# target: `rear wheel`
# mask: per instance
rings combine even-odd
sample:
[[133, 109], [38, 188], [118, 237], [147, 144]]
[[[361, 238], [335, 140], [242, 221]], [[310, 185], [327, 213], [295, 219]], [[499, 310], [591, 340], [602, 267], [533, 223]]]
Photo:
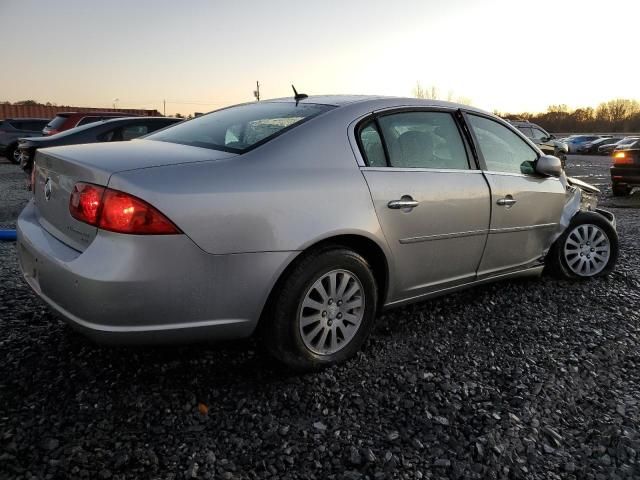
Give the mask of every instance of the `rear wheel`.
[[355, 355], [369, 335], [375, 319], [377, 300], [377, 288], [372, 269], [364, 258], [352, 250], [339, 247], [331, 247], [311, 254], [302, 259], [288, 275], [277, 292], [263, 330], [265, 345], [274, 356], [296, 370], [312, 370], [342, 362]]
[[616, 263], [618, 255], [618, 236], [611, 224], [602, 216], [593, 212], [580, 212], [572, 220], [569, 226], [557, 240], [550, 251], [548, 264], [555, 273], [563, 277], [573, 279], [580, 279], [596, 277], [606, 275], [612, 271]]
[[628, 186], [624, 185], [621, 185], [614, 183], [612, 185], [612, 192], [614, 196], [628, 196], [631, 190]]

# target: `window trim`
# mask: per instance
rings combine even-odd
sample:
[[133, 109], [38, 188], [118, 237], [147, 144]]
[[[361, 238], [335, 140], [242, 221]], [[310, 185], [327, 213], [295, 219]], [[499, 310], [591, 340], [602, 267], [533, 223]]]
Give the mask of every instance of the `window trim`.
[[525, 135], [515, 127], [508, 122], [496, 117], [480, 112], [465, 110], [461, 109], [462, 116], [464, 120], [468, 133], [472, 139], [477, 157], [481, 170], [488, 174], [505, 174], [529, 177], [534, 176], [540, 177], [537, 173], [527, 174], [511, 172], [503, 172], [491, 170], [488, 168], [478, 140], [476, 136], [469, 118], [471, 116], [475, 116], [489, 120], [503, 126], [517, 135], [531, 148], [536, 155], [536, 159], [534, 160], [534, 164], [538, 161], [541, 155], [540, 149]]
[[[364, 163], [360, 168], [373, 169], [386, 169], [386, 171], [412, 171], [416, 172], [420, 171], [429, 172], [441, 171], [448, 172], [464, 172], [480, 170], [481, 169], [473, 150], [465, 133], [463, 124], [458, 116], [459, 109], [434, 106], [401, 106], [399, 107], [392, 107], [378, 110], [366, 115], [357, 121], [354, 130], [355, 138], [359, 151], [361, 157]], [[435, 112], [446, 113], [450, 115], [457, 129], [462, 144], [465, 151], [468, 169], [462, 169], [436, 168], [418, 167], [414, 168], [406, 167], [397, 167], [391, 166], [387, 143], [383, 135], [378, 119], [382, 117], [403, 113], [431, 113]], [[373, 121], [382, 143], [386, 162], [386, 167], [371, 167], [368, 162], [361, 140], [361, 131]]]

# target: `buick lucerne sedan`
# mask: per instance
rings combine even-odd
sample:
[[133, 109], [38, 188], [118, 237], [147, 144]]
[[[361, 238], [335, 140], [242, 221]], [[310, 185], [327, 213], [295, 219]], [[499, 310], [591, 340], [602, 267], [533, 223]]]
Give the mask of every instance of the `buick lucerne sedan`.
[[28, 285], [72, 326], [99, 340], [119, 343], [241, 338], [257, 332], [263, 344], [283, 362], [302, 370], [338, 363], [355, 354], [365, 341], [380, 310], [495, 280], [541, 274], [545, 267], [567, 278], [580, 279], [605, 275], [614, 268], [618, 250], [614, 216], [596, 207], [595, 187], [566, 177], [557, 158], [545, 155], [515, 127], [481, 110], [446, 102], [386, 97], [297, 95], [291, 98], [233, 106], [190, 120], [131, 142], [67, 146], [37, 150], [34, 172], [34, 197], [18, 219], [18, 251], [21, 268]]

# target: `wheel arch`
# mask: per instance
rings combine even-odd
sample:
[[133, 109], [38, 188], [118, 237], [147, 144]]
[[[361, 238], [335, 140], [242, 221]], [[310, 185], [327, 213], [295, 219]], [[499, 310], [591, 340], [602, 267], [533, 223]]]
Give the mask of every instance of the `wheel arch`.
[[265, 318], [269, 315], [283, 283], [289, 274], [303, 258], [320, 250], [338, 247], [346, 247], [361, 255], [371, 266], [378, 290], [378, 309], [384, 305], [389, 289], [390, 272], [388, 258], [384, 248], [375, 240], [363, 234], [347, 233], [349, 234], [338, 234], [317, 240], [304, 248], [294, 257], [290, 261], [281, 272], [271, 288], [261, 312], [256, 331], [266, 323]]

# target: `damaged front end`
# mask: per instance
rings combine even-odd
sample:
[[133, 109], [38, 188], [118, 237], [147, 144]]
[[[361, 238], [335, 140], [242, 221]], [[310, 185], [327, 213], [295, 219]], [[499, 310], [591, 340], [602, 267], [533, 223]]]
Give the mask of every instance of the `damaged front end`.
[[589, 211], [597, 213], [603, 216], [616, 230], [616, 223], [615, 216], [609, 211], [598, 208], [598, 195], [601, 191], [596, 187], [573, 177], [567, 177], [563, 172], [559, 177], [567, 192], [567, 201], [562, 213], [558, 228], [551, 239], [550, 246], [559, 238], [569, 225], [574, 216], [581, 211]]

